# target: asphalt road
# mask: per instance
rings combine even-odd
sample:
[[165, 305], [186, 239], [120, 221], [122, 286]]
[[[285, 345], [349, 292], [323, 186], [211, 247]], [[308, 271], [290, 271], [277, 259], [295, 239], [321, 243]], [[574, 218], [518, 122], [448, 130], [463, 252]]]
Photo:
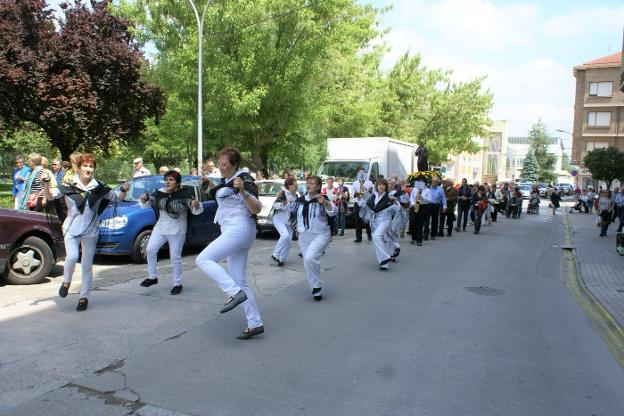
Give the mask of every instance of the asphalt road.
[[[75, 313], [76, 294], [65, 299], [54, 298], [60, 278], [36, 288], [1, 287], [0, 330], [0, 379], [5, 380], [0, 387], [0, 415], [122, 415], [463, 415], [593, 415], [618, 416], [624, 414], [624, 373], [565, 285], [561, 249], [563, 228], [560, 214], [554, 217], [543, 208], [541, 215], [484, 226], [479, 236], [468, 232], [426, 243], [422, 248], [405, 244], [399, 261], [387, 273], [377, 270], [372, 243], [352, 244], [352, 234], [335, 240], [322, 260], [326, 281], [323, 302], [313, 302], [303, 278], [301, 261], [293, 248], [291, 260], [283, 269], [269, 265], [273, 241], [267, 237], [254, 244], [248, 276], [258, 295], [267, 333], [247, 342], [233, 338], [244, 325], [240, 309], [221, 316], [217, 314], [223, 297], [214, 284], [193, 269], [193, 254], [185, 257], [185, 292], [179, 296], [169, 296], [169, 280], [145, 290], [137, 285], [145, 275], [145, 267], [108, 260], [97, 266], [98, 285], [87, 313]], [[8, 292], [14, 301], [4, 301]]]

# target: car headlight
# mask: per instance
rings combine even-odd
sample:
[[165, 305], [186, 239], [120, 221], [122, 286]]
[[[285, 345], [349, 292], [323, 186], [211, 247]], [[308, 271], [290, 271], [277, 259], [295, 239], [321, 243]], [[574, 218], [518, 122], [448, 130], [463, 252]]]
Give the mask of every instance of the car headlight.
[[105, 228], [111, 230], [118, 230], [123, 228], [127, 226], [128, 220], [128, 216], [122, 215], [124, 216], [118, 216], [102, 220], [100, 224], [100, 228]]

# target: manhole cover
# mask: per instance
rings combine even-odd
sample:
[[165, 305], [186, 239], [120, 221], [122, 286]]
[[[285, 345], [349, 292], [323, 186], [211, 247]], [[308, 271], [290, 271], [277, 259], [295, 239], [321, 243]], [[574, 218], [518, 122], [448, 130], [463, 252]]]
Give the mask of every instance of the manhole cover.
[[466, 290], [470, 292], [478, 295], [489, 296], [499, 296], [504, 294], [505, 292], [503, 290], [487, 287], [479, 286], [481, 287], [465, 287], [464, 290]]

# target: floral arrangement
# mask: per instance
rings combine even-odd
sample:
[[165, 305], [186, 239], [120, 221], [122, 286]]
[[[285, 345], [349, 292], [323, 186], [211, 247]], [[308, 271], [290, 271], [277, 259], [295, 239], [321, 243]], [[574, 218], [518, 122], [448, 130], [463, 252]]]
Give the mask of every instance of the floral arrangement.
[[416, 181], [420, 181], [429, 184], [434, 176], [441, 180], [442, 178], [439, 172], [433, 171], [417, 171], [409, 174], [407, 178], [410, 184]]

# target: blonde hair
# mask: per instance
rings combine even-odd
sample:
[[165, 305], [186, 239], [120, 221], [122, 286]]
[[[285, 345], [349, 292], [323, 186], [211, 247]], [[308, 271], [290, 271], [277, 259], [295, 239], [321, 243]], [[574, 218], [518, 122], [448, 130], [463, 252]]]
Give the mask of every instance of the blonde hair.
[[46, 169], [48, 168], [48, 158], [44, 156], [42, 156], [41, 159], [41, 166]]
[[40, 154], [36, 153], [30, 153], [28, 157], [28, 159], [33, 161], [36, 166], [40, 166], [42, 163], [42, 157]]
[[79, 167], [79, 162], [81, 158], [82, 154], [79, 152], [72, 152], [69, 157], [71, 164], [71, 168], [73, 173], [78, 173]]

